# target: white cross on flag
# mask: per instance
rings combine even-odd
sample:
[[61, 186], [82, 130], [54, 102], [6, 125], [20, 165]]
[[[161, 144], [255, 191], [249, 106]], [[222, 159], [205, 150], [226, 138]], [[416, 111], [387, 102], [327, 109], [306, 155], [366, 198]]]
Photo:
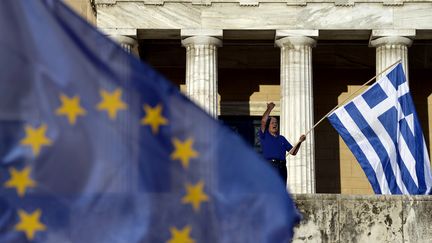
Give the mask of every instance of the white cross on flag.
[[345, 105], [336, 110], [328, 116], [330, 122], [339, 133], [362, 167], [373, 189], [376, 194], [430, 194], [432, 182], [429, 158], [423, 134], [415, 109], [406, 79], [400, 63], [364, 92]]

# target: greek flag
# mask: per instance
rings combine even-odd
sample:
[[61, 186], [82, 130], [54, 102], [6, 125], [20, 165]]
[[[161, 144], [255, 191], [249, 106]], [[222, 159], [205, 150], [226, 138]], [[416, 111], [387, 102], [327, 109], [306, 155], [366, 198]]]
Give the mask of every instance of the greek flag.
[[339, 108], [329, 115], [329, 121], [338, 132], [359, 162], [372, 186], [375, 194], [427, 194], [431, 192], [432, 179], [429, 158], [423, 134], [404, 73], [400, 62], [398, 65], [360, 95], [344, 106]]

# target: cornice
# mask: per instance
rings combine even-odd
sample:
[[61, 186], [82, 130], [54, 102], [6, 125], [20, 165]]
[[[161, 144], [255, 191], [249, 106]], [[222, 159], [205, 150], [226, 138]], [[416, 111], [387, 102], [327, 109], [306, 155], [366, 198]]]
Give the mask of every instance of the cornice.
[[305, 6], [311, 3], [332, 3], [336, 6], [347, 7], [353, 6], [358, 3], [380, 3], [386, 6], [401, 6], [407, 3], [432, 3], [432, 0], [94, 0], [97, 5], [113, 5], [125, 3], [129, 2], [138, 3], [142, 3], [145, 5], [163, 5], [167, 3], [189, 3], [193, 5], [198, 5], [209, 6], [215, 3], [237, 3], [241, 6], [248, 7], [256, 7], [261, 4], [268, 3], [286, 3], [287, 5], [300, 6]]

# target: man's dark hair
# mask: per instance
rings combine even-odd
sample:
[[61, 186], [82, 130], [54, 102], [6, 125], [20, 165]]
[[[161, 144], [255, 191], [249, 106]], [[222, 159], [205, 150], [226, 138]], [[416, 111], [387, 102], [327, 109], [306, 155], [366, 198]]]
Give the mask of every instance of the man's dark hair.
[[[273, 116], [269, 116], [267, 119], [265, 127], [265, 131], [268, 131], [269, 130], [269, 126], [270, 124], [271, 118], [275, 118], [277, 122], [279, 122], [277, 118]], [[278, 134], [280, 133], [280, 129], [278, 129]]]

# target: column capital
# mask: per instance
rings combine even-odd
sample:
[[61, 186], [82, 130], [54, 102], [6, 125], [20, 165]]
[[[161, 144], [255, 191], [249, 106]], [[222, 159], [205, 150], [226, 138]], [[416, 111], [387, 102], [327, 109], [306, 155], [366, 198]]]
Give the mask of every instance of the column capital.
[[209, 36], [216, 37], [221, 39], [223, 36], [223, 30], [221, 29], [181, 29], [180, 34], [182, 39], [194, 36]]
[[214, 45], [218, 47], [222, 46], [222, 41], [216, 37], [210, 36], [196, 35], [198, 36], [194, 36], [186, 38], [181, 41], [182, 45], [186, 47], [192, 45]]
[[307, 29], [297, 29], [293, 30], [276, 30], [275, 36], [275, 40], [277, 40], [286, 37], [305, 36], [309, 37], [316, 38], [319, 36], [319, 30]]
[[304, 36], [288, 36], [283, 38], [282, 38], [275, 41], [275, 42], [278, 47], [291, 46], [296, 46], [300, 45], [314, 47], [316, 46], [316, 40], [310, 37]]
[[412, 44], [412, 40], [415, 38], [416, 34], [416, 30], [414, 29], [374, 29], [371, 33], [369, 41], [369, 46], [374, 47], [375, 47], [388, 44], [397, 44], [409, 46]]
[[[408, 47], [411, 46], [416, 31], [412, 29], [398, 29], [396, 30], [373, 30], [370, 37], [369, 46], [376, 48], [376, 73], [378, 74], [392, 64], [398, 60], [402, 61], [403, 68], [405, 72], [407, 81], [409, 77], [408, 62]], [[381, 78], [385, 74], [380, 74], [377, 79]]]
[[138, 43], [136, 39], [135, 38], [123, 35], [110, 35], [110, 38], [117, 42], [117, 43], [122, 44], [128, 45], [132, 47], [135, 47]]
[[389, 36], [385, 37], [381, 37], [370, 41], [369, 45], [372, 47], [377, 47], [385, 45], [398, 45], [411, 46], [413, 40], [407, 37], [401, 36]]
[[396, 36], [400, 36], [407, 37], [413, 39], [416, 35], [416, 30], [414, 29], [373, 29], [370, 37], [372, 40], [375, 39], [382, 37]]

